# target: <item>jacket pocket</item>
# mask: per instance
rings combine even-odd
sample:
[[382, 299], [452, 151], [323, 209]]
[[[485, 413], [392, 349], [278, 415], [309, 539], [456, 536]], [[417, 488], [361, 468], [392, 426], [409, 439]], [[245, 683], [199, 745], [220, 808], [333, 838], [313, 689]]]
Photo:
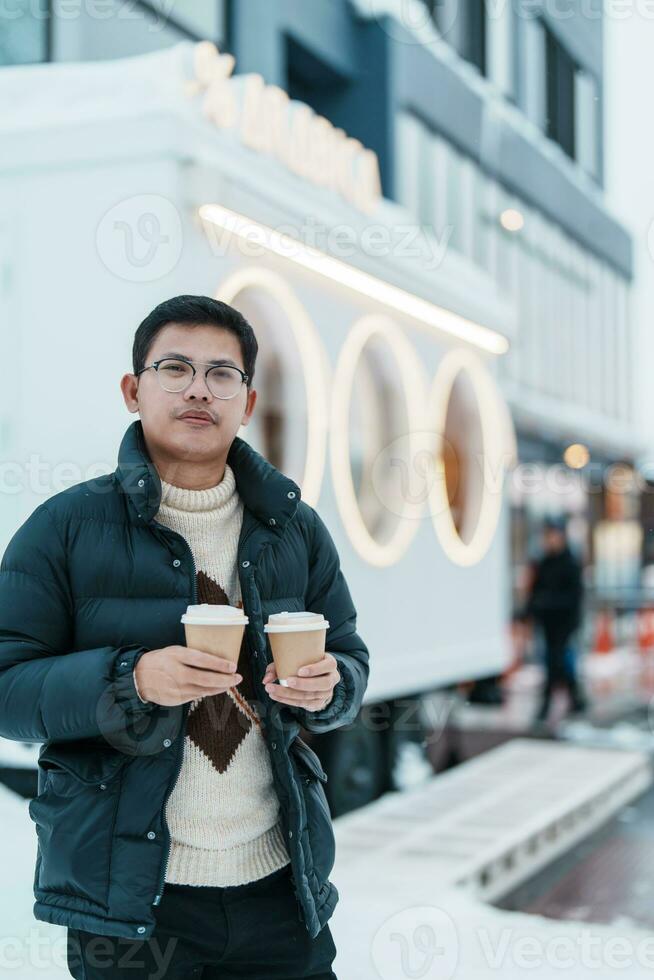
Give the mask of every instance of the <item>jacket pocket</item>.
[[331, 815], [324, 787], [328, 779], [317, 754], [297, 735], [290, 746], [290, 755], [294, 762], [294, 771], [304, 809], [304, 820], [310, 851], [310, 856], [314, 871], [321, 884], [326, 881], [333, 867], [335, 858], [335, 840]]
[[87, 785], [94, 785], [113, 778], [131, 757], [112, 748], [106, 747], [100, 743], [79, 740], [74, 742], [46, 743], [40, 751], [38, 761], [39, 767], [46, 772], [50, 771], [63, 770]]
[[119, 803], [123, 769], [130, 757], [97, 747], [97, 752], [85, 752], [79, 743], [45, 745], [39, 757], [39, 794], [29, 802], [29, 814], [35, 824], [38, 842], [37, 871], [34, 890], [72, 896], [102, 910], [107, 910], [114, 826]]

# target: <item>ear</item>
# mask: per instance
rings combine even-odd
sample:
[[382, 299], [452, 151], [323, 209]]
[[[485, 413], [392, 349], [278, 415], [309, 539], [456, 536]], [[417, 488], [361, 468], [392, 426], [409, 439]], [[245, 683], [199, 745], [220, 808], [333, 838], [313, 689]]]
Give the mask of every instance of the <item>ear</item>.
[[128, 373], [121, 378], [120, 387], [126, 406], [131, 413], [135, 413], [139, 410], [138, 397], [138, 379], [134, 374]]
[[253, 414], [257, 398], [257, 393], [255, 389], [251, 389], [248, 395], [245, 412], [241, 424], [244, 426], [248, 424]]

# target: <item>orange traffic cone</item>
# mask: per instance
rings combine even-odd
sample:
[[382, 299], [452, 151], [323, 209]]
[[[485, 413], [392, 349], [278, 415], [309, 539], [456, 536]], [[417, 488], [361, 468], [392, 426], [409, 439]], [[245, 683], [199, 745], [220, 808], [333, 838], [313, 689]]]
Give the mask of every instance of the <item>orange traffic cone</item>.
[[601, 610], [596, 613], [595, 635], [593, 649], [593, 653], [600, 654], [604, 654], [612, 652], [614, 648], [614, 642], [613, 619], [612, 612], [608, 610]]
[[641, 658], [641, 669], [640, 676], [642, 688], [649, 694], [654, 693], [654, 609], [641, 609], [638, 613], [638, 645]]
[[[596, 613], [594, 641], [592, 653], [602, 656], [612, 652], [615, 646], [614, 635], [613, 613], [609, 610], [600, 610]], [[606, 668], [608, 668], [608, 663], [602, 664], [601, 661], [598, 665], [598, 675], [595, 681], [595, 693], [599, 696], [605, 696], [610, 694], [613, 687], [613, 683]]]

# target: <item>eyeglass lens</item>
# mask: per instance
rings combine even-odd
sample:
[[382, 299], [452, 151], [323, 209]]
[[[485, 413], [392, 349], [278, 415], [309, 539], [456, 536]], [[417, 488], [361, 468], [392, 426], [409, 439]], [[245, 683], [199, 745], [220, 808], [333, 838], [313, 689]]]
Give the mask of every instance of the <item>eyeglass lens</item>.
[[[193, 370], [191, 365], [183, 361], [172, 359], [167, 359], [160, 362], [156, 374], [163, 389], [170, 392], [178, 392], [183, 390], [191, 383], [193, 376]], [[236, 369], [225, 365], [221, 365], [209, 369], [206, 378], [209, 389], [214, 396], [223, 398], [235, 395], [241, 387], [243, 381], [242, 376]]]

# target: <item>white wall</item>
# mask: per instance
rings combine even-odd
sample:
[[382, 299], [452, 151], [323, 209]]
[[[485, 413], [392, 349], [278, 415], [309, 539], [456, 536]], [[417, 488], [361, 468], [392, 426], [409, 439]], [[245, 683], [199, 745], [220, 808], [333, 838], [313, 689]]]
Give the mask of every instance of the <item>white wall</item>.
[[[0, 510], [0, 555], [13, 532], [39, 504], [58, 491], [114, 469], [119, 440], [133, 417], [126, 411], [119, 388], [120, 376], [130, 368], [131, 341], [137, 324], [160, 300], [179, 293], [213, 294], [231, 273], [249, 267], [275, 274], [291, 288], [318, 332], [329, 368], [328, 382], [352, 324], [365, 313], [389, 311], [362, 295], [274, 254], [258, 254], [227, 236], [210, 242], [196, 220], [199, 205], [217, 202], [273, 226], [299, 226], [307, 213], [332, 228], [342, 213], [348, 227], [363, 220], [342, 204], [249, 150], [240, 149], [195, 116], [196, 107], [175, 102], [180, 87], [174, 50], [119, 64], [102, 63], [8, 71], [0, 79], [24, 106], [33, 92], [34, 117], [18, 110], [7, 140], [12, 151], [0, 159], [0, 329], [8, 351], [4, 400], [0, 402], [0, 476], [12, 473], [18, 492], [5, 491]], [[477, 564], [467, 567], [452, 563], [437, 539], [427, 507], [409, 549], [390, 568], [377, 569], [356, 552], [337, 509], [337, 494], [328, 464], [317, 506], [333, 534], [358, 611], [360, 628], [375, 660], [367, 697], [413, 691], [499, 671], [506, 663], [507, 514], [505, 497], [501, 522], [488, 550]], [[396, 317], [429, 383], [453, 341], [398, 313]], [[404, 264], [392, 253], [383, 260], [396, 277], [404, 276]], [[49, 95], [54, 118], [43, 109], [44, 91]], [[32, 478], [31, 457], [39, 464], [38, 481]], [[328, 395], [343, 397], [328, 384]], [[463, 294], [465, 279], [455, 285]]]
[[647, 12], [644, 5], [627, 5], [622, 19], [605, 16], [605, 72], [606, 140], [605, 144], [607, 197], [609, 206], [629, 228], [633, 236], [635, 275], [631, 313], [635, 332], [633, 357], [637, 406], [637, 423], [647, 440], [647, 457], [654, 459], [654, 386], [650, 377], [654, 360], [654, 225], [650, 231], [654, 216], [654, 129], [649, 108], [649, 94], [654, 83], [654, 11]]

